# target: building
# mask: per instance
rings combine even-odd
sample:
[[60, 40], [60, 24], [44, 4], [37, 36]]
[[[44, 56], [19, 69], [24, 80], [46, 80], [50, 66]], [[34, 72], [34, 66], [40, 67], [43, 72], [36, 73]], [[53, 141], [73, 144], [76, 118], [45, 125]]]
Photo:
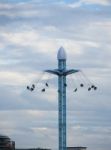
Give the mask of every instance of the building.
[[16, 150], [50, 150], [52, 149], [42, 148], [16, 148]]
[[15, 141], [12, 141], [11, 138], [7, 137], [9, 136], [4, 135], [0, 135], [0, 150], [4, 150], [2, 149], [7, 150], [15, 150]]
[[88, 148], [86, 147], [67, 147], [67, 150], [86, 150]]

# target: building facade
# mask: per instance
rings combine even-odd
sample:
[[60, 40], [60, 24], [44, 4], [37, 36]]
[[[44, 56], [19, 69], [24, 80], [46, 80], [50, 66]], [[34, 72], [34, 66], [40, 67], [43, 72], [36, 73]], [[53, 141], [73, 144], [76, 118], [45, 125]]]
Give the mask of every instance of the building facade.
[[86, 150], [88, 148], [86, 147], [67, 147], [67, 150]]

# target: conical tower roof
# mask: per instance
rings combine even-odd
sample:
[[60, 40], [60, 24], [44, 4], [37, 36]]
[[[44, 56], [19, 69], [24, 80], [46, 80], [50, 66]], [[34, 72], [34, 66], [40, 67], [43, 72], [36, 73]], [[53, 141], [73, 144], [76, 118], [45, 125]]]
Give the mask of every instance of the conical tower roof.
[[62, 47], [60, 47], [58, 51], [57, 58], [59, 60], [66, 60], [66, 53], [64, 48]]

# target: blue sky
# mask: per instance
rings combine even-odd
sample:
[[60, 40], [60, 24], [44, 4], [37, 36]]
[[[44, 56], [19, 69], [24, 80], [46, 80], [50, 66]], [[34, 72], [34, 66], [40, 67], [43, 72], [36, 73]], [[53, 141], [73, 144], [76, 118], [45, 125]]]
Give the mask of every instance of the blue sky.
[[[26, 86], [32, 83], [36, 83], [40, 76], [42, 71], [46, 69], [57, 68], [57, 55], [58, 49], [62, 46], [64, 47], [67, 53], [67, 68], [80, 68], [99, 89], [95, 92], [88, 92], [86, 85], [84, 89], [79, 89], [77, 93], [73, 93], [73, 89], [77, 86], [80, 79], [78, 79], [79, 74], [68, 78], [67, 99], [67, 128], [68, 132], [67, 143], [68, 146], [87, 146], [89, 150], [111, 150], [111, 116], [110, 118], [111, 110], [111, 91], [110, 93], [111, 85], [110, 77], [111, 75], [111, 4], [110, 0], [75, 0], [67, 1], [59, 0], [61, 1], [51, 0], [15, 0], [1, 0], [0, 3], [0, 84], [0, 134], [4, 134], [9, 135], [12, 139], [16, 141], [16, 148], [23, 147], [23, 148], [30, 147], [48, 147], [56, 150], [58, 146], [58, 115], [57, 108], [58, 110], [57, 91], [57, 79], [52, 76], [45, 75], [41, 83], [37, 86], [35, 91], [32, 93], [26, 90]], [[41, 90], [44, 86], [44, 83], [48, 78], [50, 86], [44, 94], [41, 94]]]

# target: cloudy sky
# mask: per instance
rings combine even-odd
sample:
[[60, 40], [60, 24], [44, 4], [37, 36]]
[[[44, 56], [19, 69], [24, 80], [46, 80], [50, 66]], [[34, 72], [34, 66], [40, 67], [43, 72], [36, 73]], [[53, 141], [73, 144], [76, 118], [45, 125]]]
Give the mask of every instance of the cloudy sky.
[[[96, 92], [92, 91], [88, 92], [86, 85], [83, 89], [79, 88], [77, 94], [72, 91], [77, 86], [79, 87], [78, 82], [85, 79], [79, 76], [81, 75], [74, 75], [68, 78], [67, 97], [67, 146], [84, 146], [88, 147], [88, 150], [111, 150], [111, 96], [110, 90], [111, 86], [111, 0], [0, 0], [0, 134], [4, 134], [9, 135], [12, 139], [16, 141], [16, 147], [22, 147], [26, 148], [35, 147], [43, 147], [57, 149], [58, 145], [58, 117], [57, 78], [52, 76], [44, 75], [41, 82], [37, 86], [33, 93], [26, 90], [26, 86], [37, 82], [41, 75], [41, 72], [46, 69], [57, 68], [57, 52], [59, 47], [63, 46], [67, 53], [67, 68], [76, 68], [81, 69], [94, 84], [98, 86], [98, 90]], [[45, 93], [41, 93], [41, 90], [44, 86], [44, 82], [48, 79], [50, 85]]]

